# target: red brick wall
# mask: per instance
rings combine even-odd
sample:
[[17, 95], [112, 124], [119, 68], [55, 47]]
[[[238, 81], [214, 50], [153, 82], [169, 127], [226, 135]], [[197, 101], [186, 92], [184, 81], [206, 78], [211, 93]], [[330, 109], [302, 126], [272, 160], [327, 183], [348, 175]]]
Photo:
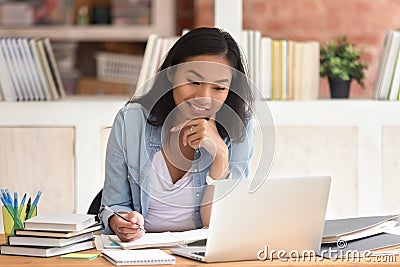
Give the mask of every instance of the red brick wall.
[[189, 29], [193, 27], [194, 21], [193, 12], [194, 14], [194, 4], [193, 0], [177, 0], [175, 1], [176, 5], [176, 35], [180, 35], [184, 29]]
[[[363, 60], [369, 65], [366, 74], [366, 90], [361, 89], [356, 83], [352, 84], [351, 98], [372, 98], [375, 78], [386, 30], [390, 28], [395, 29], [400, 28], [400, 0], [243, 0], [243, 28], [260, 30], [262, 34], [277, 38], [282, 38], [296, 40], [316, 40], [320, 42], [325, 42], [334, 36], [345, 35], [360, 48], [364, 48]], [[214, 0], [194, 0], [195, 27], [214, 25]], [[320, 98], [329, 97], [326, 79], [321, 79]]]

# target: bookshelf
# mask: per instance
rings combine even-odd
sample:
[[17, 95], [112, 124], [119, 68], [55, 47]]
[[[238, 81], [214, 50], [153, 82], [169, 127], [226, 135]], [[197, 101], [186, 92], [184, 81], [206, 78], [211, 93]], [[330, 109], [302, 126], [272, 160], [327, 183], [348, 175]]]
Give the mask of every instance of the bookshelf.
[[175, 33], [175, 0], [151, 0], [150, 13], [150, 24], [146, 25], [113, 25], [99, 24], [77, 25], [68, 24], [64, 25], [36, 25], [24, 27], [12, 26], [4, 26], [0, 27], [0, 37], [14, 37], [29, 38], [48, 37], [52, 42], [59, 65], [65, 67], [60, 69], [62, 79], [68, 94], [101, 94], [105, 92], [117, 94], [121, 94], [121, 89], [115, 89], [124, 87], [125, 94], [131, 92], [130, 85], [125, 81], [115, 82], [112, 84], [101, 81], [96, 81], [96, 58], [97, 52], [106, 51], [127, 54], [142, 55], [145, 45], [150, 34], [156, 34], [162, 36], [173, 36]]

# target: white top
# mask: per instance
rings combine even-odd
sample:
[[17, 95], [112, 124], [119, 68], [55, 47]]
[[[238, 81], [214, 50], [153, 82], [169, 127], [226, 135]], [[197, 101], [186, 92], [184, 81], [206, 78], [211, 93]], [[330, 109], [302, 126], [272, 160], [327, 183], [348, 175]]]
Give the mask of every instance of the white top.
[[149, 232], [180, 231], [191, 230], [196, 229], [194, 222], [193, 208], [194, 202], [194, 192], [192, 175], [190, 173], [186, 173], [183, 177], [174, 184], [173, 183], [167, 166], [161, 150], [154, 154], [152, 163], [153, 165], [148, 176], [149, 180], [149, 207], [146, 215], [144, 228]]

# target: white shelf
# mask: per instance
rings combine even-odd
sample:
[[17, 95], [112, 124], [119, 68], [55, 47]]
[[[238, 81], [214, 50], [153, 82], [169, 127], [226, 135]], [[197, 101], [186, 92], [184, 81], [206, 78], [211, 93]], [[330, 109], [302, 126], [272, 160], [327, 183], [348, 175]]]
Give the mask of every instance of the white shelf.
[[[258, 101], [256, 104], [256, 110], [261, 105], [268, 105], [272, 113], [276, 125], [281, 126], [289, 125], [293, 126], [297, 125], [340, 126], [344, 126], [357, 124], [382, 125], [400, 125], [400, 117], [393, 114], [400, 114], [400, 101], [351, 100], [317, 100], [315, 101], [272, 101], [264, 102]], [[111, 110], [115, 111], [117, 107], [122, 107], [130, 97], [127, 96], [70, 96], [57, 101], [39, 102], [0, 102], [0, 114], [9, 114], [9, 116], [3, 116], [0, 121], [0, 125], [15, 124], [25, 124], [36, 123], [40, 121], [45, 124], [58, 122], [63, 125], [72, 118], [75, 114], [82, 118], [94, 116], [94, 114], [107, 114]], [[31, 116], [25, 116], [28, 112]]]
[[[400, 101], [357, 100], [342, 100], [325, 99], [313, 101], [270, 101], [266, 102], [272, 111], [275, 123], [280, 126], [290, 125], [293, 126], [297, 125], [318, 126], [338, 126], [361, 125], [365, 124], [378, 126], [399, 125], [400, 121], [400, 117], [393, 114], [400, 114]], [[265, 105], [265, 102], [256, 102], [256, 110], [261, 105]]]
[[19, 27], [0, 27], [0, 37], [48, 37], [53, 41], [130, 41], [134, 42], [143, 41], [145, 42], [150, 34], [156, 34], [164, 36], [170, 36], [175, 35], [175, 0], [153, 0], [151, 12], [152, 24], [148, 25], [119, 26], [107, 25], [72, 26], [68, 25], [62, 26], [34, 26], [21, 28]]
[[143, 26], [65, 26], [32, 26], [34, 27], [20, 28], [0, 28], [0, 36], [5, 37], [48, 37], [54, 41], [147, 41], [148, 35], [154, 32], [151, 27]]

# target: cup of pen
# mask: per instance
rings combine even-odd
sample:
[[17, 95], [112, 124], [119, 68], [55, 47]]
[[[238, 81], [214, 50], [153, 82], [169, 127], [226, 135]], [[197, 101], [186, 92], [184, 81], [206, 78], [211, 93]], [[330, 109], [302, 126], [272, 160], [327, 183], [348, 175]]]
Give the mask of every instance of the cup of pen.
[[[21, 209], [20, 205], [16, 210], [14, 207], [8, 206], [2, 206], [3, 224], [6, 241], [8, 244], [8, 236], [14, 234], [15, 229], [21, 229], [23, 228], [23, 224], [26, 219], [28, 214], [26, 213], [27, 205], [23, 205]], [[35, 206], [32, 212], [30, 217], [33, 217], [37, 215], [37, 206]]]

